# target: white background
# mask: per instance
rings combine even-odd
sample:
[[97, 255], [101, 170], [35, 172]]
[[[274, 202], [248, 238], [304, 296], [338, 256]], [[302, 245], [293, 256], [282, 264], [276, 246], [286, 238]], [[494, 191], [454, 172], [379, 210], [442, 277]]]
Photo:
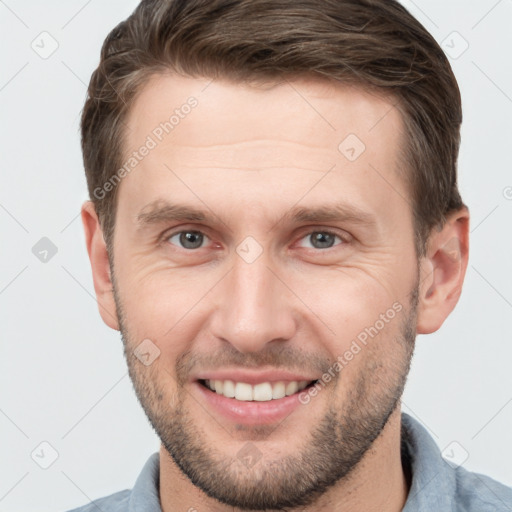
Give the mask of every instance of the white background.
[[[79, 215], [80, 205], [87, 197], [79, 143], [78, 122], [89, 78], [98, 63], [100, 48], [107, 33], [136, 7], [134, 0], [70, 0], [66, 2], [25, 0], [0, 0], [1, 56], [0, 94], [1, 150], [0, 222], [2, 238], [0, 285], [1, 339], [0, 368], [0, 511], [61, 511], [131, 486], [147, 458], [160, 445], [133, 393], [123, 357], [120, 336], [102, 323], [97, 308]], [[456, 30], [469, 45], [469, 49], [451, 61], [462, 91], [464, 111], [463, 140], [459, 163], [461, 191], [472, 215], [472, 247], [465, 288], [458, 307], [438, 333], [418, 338], [415, 358], [404, 398], [404, 409], [428, 427], [441, 450], [456, 440], [459, 457], [468, 452], [464, 466], [512, 485], [512, 272], [511, 265], [512, 243], [512, 124], [512, 0], [481, 0], [475, 1], [411, 0], [403, 2], [448, 51], [459, 54], [465, 41], [451, 33]], [[58, 452], [58, 459], [46, 470], [37, 466], [30, 454], [45, 440]], [[45, 30], [58, 42], [58, 48], [47, 60], [40, 57], [30, 45]], [[31, 248], [43, 237], [48, 237], [59, 251], [45, 264], [35, 257]]]

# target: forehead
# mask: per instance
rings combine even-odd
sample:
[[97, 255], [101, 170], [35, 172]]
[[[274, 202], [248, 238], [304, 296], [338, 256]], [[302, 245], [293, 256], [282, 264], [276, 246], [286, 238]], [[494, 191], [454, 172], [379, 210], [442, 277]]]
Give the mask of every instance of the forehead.
[[[407, 194], [397, 172], [403, 130], [401, 115], [393, 105], [393, 98], [318, 79], [303, 78], [270, 84], [244, 84], [223, 80], [185, 77], [170, 74], [153, 76], [138, 95], [126, 119], [127, 129], [124, 147], [126, 160], [143, 146], [151, 146], [120, 186], [132, 191], [130, 202], [140, 209], [151, 200], [176, 191], [176, 177], [186, 172], [190, 185], [208, 185], [207, 195], [222, 194], [229, 187], [242, 187], [245, 179], [246, 193], [257, 192], [254, 175], [268, 186], [267, 192], [280, 185], [280, 179], [286, 181], [290, 202], [299, 192], [292, 180], [314, 182], [333, 168], [328, 180], [338, 180], [337, 186], [343, 182], [347, 193], [356, 201], [371, 193], [375, 185], [382, 187], [386, 183], [403, 197]], [[384, 203], [390, 198], [381, 197], [379, 202]]]
[[[338, 84], [331, 81], [304, 77], [275, 83], [249, 84], [238, 83], [226, 80], [184, 77], [172, 74], [153, 76], [138, 94], [127, 119], [127, 147], [135, 147], [146, 136], [157, 130], [160, 125], [169, 122], [172, 126], [168, 132], [164, 131], [164, 138], [179, 145], [191, 136], [196, 146], [213, 146], [227, 142], [244, 141], [274, 137], [303, 145], [307, 136], [310, 146], [337, 151], [340, 138], [352, 130], [368, 146], [367, 150], [378, 149], [375, 144], [382, 140], [382, 147], [388, 147], [393, 134], [401, 131], [401, 115], [393, 106], [396, 101], [393, 96], [362, 89], [358, 87]], [[195, 102], [197, 106], [189, 109], [187, 102]], [[197, 122], [202, 124], [203, 130], [197, 130]], [[288, 132], [283, 133], [284, 124]], [[189, 116], [192, 121], [184, 122]]]

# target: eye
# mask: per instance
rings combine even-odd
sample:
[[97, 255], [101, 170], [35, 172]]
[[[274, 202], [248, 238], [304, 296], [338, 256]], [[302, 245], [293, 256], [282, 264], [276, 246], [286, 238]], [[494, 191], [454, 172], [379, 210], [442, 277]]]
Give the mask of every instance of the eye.
[[189, 230], [190, 231], [182, 231], [174, 234], [168, 237], [167, 240], [171, 244], [180, 246], [185, 249], [191, 250], [200, 248], [204, 245], [202, 244], [210, 239], [201, 232]]
[[305, 236], [299, 244], [302, 247], [318, 249], [327, 249], [340, 244], [335, 244], [337, 238], [338, 242], [343, 242], [340, 237], [330, 232], [326, 231], [314, 231]]

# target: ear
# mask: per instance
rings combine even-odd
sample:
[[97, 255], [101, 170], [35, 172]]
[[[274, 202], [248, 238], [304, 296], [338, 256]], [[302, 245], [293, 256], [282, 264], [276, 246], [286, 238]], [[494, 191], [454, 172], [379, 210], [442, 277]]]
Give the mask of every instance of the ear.
[[454, 308], [459, 299], [461, 292], [468, 262], [469, 248], [469, 212], [465, 207], [450, 215], [441, 229], [433, 231], [428, 240], [426, 255], [420, 261], [420, 283], [417, 324], [417, 334], [427, 334], [437, 331]]
[[107, 249], [100, 223], [93, 204], [91, 201], [87, 201], [82, 205], [81, 216], [85, 234], [87, 250], [89, 255], [92, 270], [94, 286], [100, 314], [104, 322], [113, 329], [119, 330], [119, 326], [113, 292], [113, 286], [111, 280], [109, 260]]

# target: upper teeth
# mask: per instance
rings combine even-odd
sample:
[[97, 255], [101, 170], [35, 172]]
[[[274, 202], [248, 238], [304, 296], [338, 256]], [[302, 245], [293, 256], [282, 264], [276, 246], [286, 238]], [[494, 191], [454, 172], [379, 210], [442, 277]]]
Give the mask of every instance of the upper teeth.
[[309, 381], [293, 381], [285, 382], [281, 381], [276, 383], [264, 382], [253, 386], [249, 384], [241, 382], [236, 382], [229, 380], [205, 380], [206, 386], [217, 393], [229, 398], [233, 398], [243, 401], [267, 401], [282, 398], [293, 394], [305, 388], [309, 383]]

